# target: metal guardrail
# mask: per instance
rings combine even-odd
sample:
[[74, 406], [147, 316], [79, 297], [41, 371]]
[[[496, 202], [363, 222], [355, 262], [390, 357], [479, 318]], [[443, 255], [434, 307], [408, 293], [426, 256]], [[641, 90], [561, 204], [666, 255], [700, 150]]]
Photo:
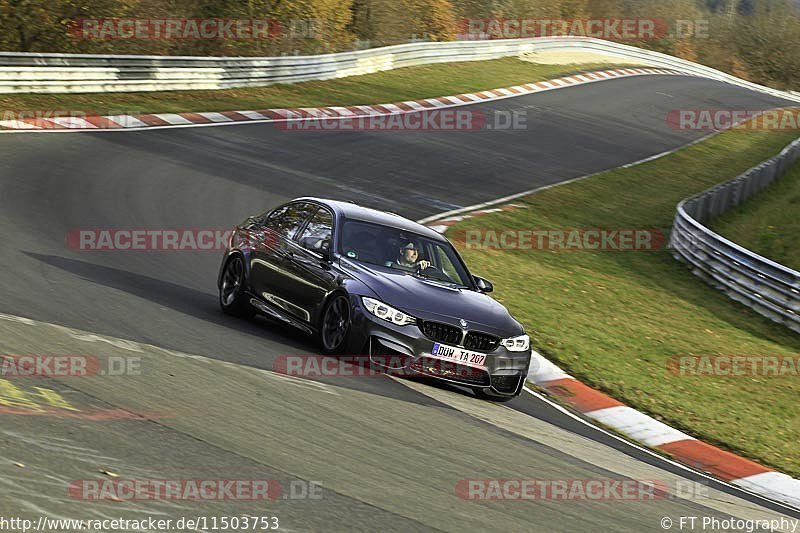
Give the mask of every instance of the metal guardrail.
[[703, 65], [664, 54], [604, 40], [586, 37], [546, 37], [541, 38], [477, 41], [419, 42], [365, 50], [324, 55], [269, 57], [205, 57], [16, 53], [0, 53], [0, 93], [128, 92], [137, 91], [220, 89], [330, 79], [389, 70], [402, 67], [447, 62], [484, 60], [545, 51], [584, 51], [615, 56], [619, 61], [679, 70], [690, 75], [700, 76], [738, 85], [794, 101], [800, 101], [800, 94], [780, 91], [749, 82]]
[[689, 264], [693, 272], [734, 299], [750, 307], [759, 313], [800, 333], [800, 273], [748, 250], [720, 236], [703, 225], [713, 218], [733, 207], [740, 205], [750, 197], [784, 174], [792, 164], [800, 158], [800, 138], [785, 147], [779, 155], [762, 163], [736, 178], [682, 201], [678, 205], [670, 240], [670, 246], [675, 257]]

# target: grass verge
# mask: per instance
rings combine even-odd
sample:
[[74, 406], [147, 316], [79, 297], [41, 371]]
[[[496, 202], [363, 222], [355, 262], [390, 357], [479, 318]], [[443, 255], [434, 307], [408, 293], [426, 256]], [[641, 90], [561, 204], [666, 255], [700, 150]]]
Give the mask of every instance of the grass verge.
[[776, 180], [765, 189], [740, 206], [729, 211], [711, 222], [711, 228], [721, 235], [763, 256], [794, 269], [800, 271], [800, 162], [794, 164], [786, 174]]
[[514, 201], [526, 207], [464, 220], [449, 231], [473, 271], [495, 281], [497, 298], [525, 325], [537, 349], [584, 382], [602, 390], [620, 400], [690, 434], [799, 477], [800, 457], [796, 450], [800, 435], [800, 412], [796, 409], [800, 377], [680, 377], [668, 371], [667, 362], [674, 355], [800, 355], [800, 336], [736, 303], [695, 277], [666, 250], [655, 252], [617, 252], [504, 250], [467, 244], [459, 235], [468, 230], [489, 231], [582, 228], [670, 228], [678, 201], [738, 174], [778, 152], [795, 137], [787, 132], [732, 130], [658, 160], [554, 188]]
[[0, 96], [0, 109], [13, 111], [54, 109], [63, 110], [78, 110], [93, 114], [156, 113], [198, 111], [252, 110], [273, 108], [360, 105], [387, 103], [486, 90], [545, 80], [578, 73], [633, 65], [619, 64], [542, 65], [511, 58], [410, 67], [378, 73], [331, 80], [238, 89], [125, 93], [49, 94], [20, 94]]

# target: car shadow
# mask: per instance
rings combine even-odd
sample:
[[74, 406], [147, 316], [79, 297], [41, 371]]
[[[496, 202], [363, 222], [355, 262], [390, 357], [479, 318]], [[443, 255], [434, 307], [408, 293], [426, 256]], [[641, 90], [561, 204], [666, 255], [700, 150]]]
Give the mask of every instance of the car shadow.
[[[219, 308], [216, 295], [134, 272], [75, 259], [52, 255], [23, 251], [24, 254], [45, 264], [73, 274], [91, 282], [122, 291], [200, 320], [247, 335], [259, 344], [265, 339], [286, 347], [286, 353], [325, 357], [318, 353], [318, 348], [312, 337], [292, 327], [260, 315], [249, 321], [224, 315]], [[415, 403], [447, 408], [438, 402], [384, 376], [363, 378], [353, 371], [348, 374], [356, 377], [297, 376], [302, 378]], [[271, 358], [262, 353], [239, 356], [229, 351], [221, 354], [209, 353], [184, 346], [173, 346], [173, 348], [203, 355], [207, 357], [277, 372], [275, 362], [279, 355]], [[159, 345], [169, 344], [152, 338], [131, 340]], [[73, 325], [79, 329], [87, 326]]]
[[[300, 350], [308, 350], [312, 345], [311, 340], [298, 336], [298, 331], [282, 323], [260, 316], [250, 321], [228, 317], [222, 314], [215, 295], [160, 279], [129, 271], [65, 257], [29, 252], [22, 252], [28, 256], [48, 265], [61, 269], [95, 283], [127, 293], [201, 320], [228, 327], [242, 333], [272, 340]], [[265, 328], [264, 324], [269, 324], [269, 328]], [[298, 342], [299, 338], [306, 342]]]

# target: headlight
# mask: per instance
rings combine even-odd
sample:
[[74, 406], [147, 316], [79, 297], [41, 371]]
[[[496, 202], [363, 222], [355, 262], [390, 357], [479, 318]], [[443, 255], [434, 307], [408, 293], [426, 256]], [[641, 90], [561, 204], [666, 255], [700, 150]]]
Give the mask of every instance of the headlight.
[[520, 336], [512, 338], [502, 339], [501, 344], [509, 351], [514, 352], [518, 352], [527, 351], [530, 347], [530, 337], [526, 334]]
[[393, 323], [397, 325], [407, 325], [416, 323], [416, 319], [378, 300], [366, 297], [362, 297], [362, 301], [367, 310], [372, 314], [379, 318]]

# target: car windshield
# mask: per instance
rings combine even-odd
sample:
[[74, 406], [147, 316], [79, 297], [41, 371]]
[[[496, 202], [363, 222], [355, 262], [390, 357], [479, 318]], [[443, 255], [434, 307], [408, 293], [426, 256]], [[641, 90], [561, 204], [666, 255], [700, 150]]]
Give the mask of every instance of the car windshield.
[[457, 254], [449, 243], [428, 238], [421, 235], [393, 227], [348, 219], [343, 226], [339, 253], [347, 258], [361, 262], [390, 268], [423, 278], [464, 288], [472, 287], [468, 274]]

